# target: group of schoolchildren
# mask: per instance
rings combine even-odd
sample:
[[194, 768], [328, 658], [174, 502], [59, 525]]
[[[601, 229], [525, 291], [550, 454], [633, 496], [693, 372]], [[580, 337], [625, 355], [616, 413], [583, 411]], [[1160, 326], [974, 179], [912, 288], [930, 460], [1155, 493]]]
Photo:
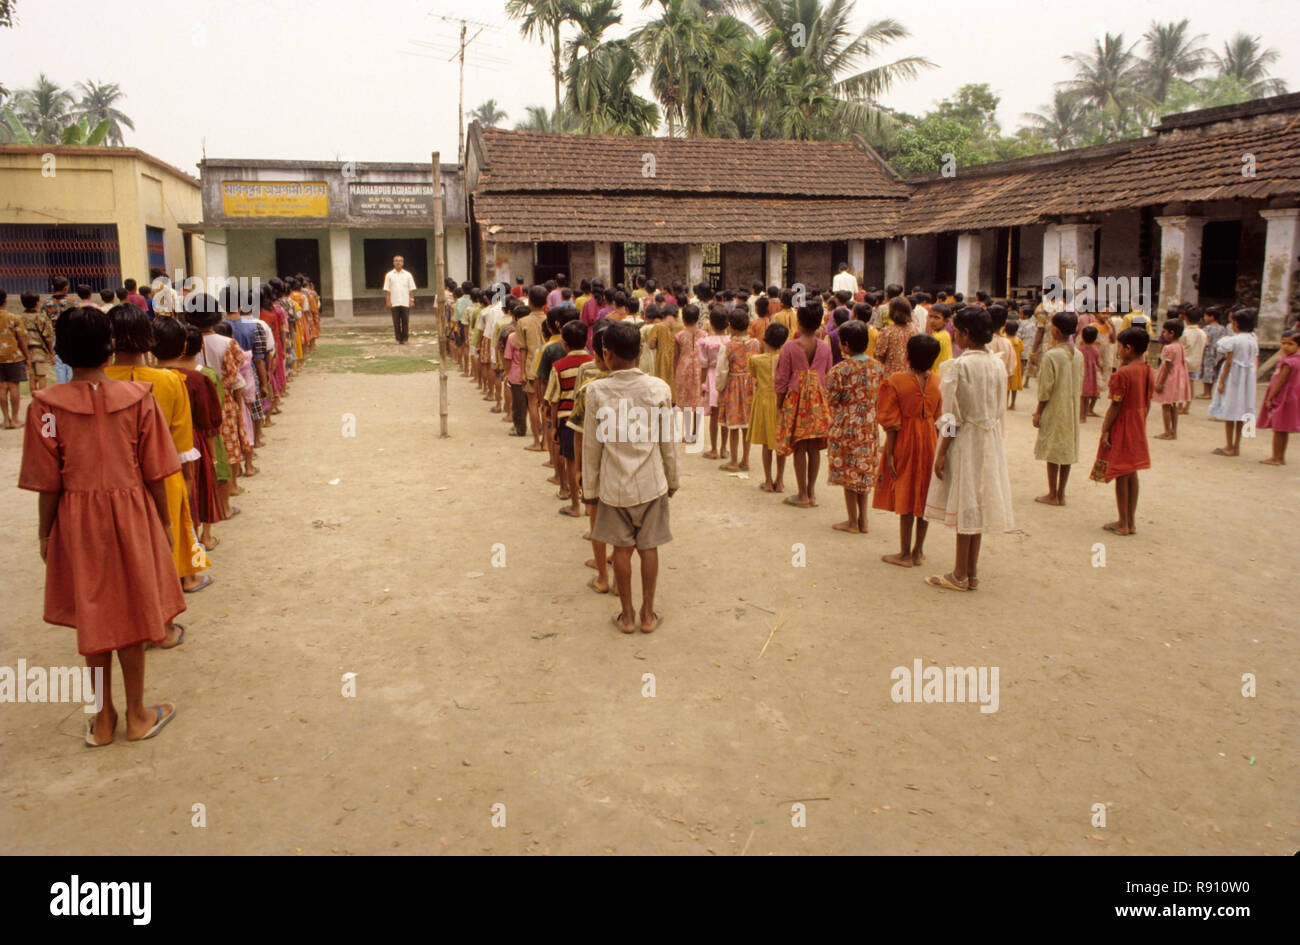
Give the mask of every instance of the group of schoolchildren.
[[303, 275], [271, 279], [251, 298], [230, 286], [217, 298], [201, 292], [178, 292], [163, 280], [152, 285], [153, 308], [137, 295], [110, 306], [93, 303], [85, 285], [70, 293], [67, 279], [54, 279], [52, 295], [43, 303], [35, 293], [22, 293], [23, 318], [4, 313], [5, 294], [0, 291], [0, 313], [5, 334], [14, 334], [33, 396], [27, 411], [19, 487], [37, 492], [39, 552], [46, 566], [44, 620], [76, 629], [78, 649], [92, 669], [103, 670], [102, 708], [89, 722], [83, 738], [88, 748], [111, 744], [120, 718], [112, 698], [112, 656], [116, 652], [126, 687], [126, 736], [131, 742], [155, 736], [175, 717], [175, 703], [144, 704], [145, 648], [172, 649], [184, 643], [187, 629], [174, 619], [186, 610], [185, 597], [213, 586], [210, 554], [220, 543], [212, 527], [241, 513], [230, 499], [246, 492], [239, 479], [256, 475], [255, 454], [319, 334], [320, 298]]
[[[466, 332], [450, 331], [464, 374], [476, 379], [482, 395], [534, 452], [546, 452], [564, 515], [580, 516], [580, 502], [588, 502], [594, 591], [610, 591], [607, 564], [612, 558], [622, 610], [613, 620], [623, 632], [653, 631], [661, 618], [652, 610], [658, 546], [668, 537], [666, 499], [678, 484], [674, 450], [612, 441], [588, 408], [591, 396], [605, 401], [635, 367], [646, 380], [635, 403], [680, 408], [686, 441], [704, 437], [703, 418], [708, 416], [707, 459], [725, 459], [720, 470], [747, 473], [753, 445], [760, 445], [764, 493], [784, 493], [787, 457], [794, 467], [795, 491], [783, 501], [798, 510], [816, 507], [822, 452], [827, 452], [828, 482], [843, 488], [846, 518], [832, 527], [851, 534], [867, 532], [867, 506], [899, 514], [900, 548], [882, 560], [903, 567], [921, 566], [928, 522], [939, 521], [957, 529], [954, 569], [925, 578], [935, 588], [976, 591], [981, 534], [1012, 529], [1011, 493], [1003, 441], [1005, 415], [1032, 377], [1037, 379], [1035, 457], [1047, 464], [1048, 491], [1037, 502], [1063, 506], [1070, 468], [1078, 462], [1080, 429], [1107, 397], [1092, 478], [1116, 484], [1117, 520], [1102, 527], [1118, 535], [1134, 535], [1138, 471], [1151, 465], [1145, 430], [1149, 404], [1161, 403], [1169, 440], [1193, 396], [1191, 382], [1201, 380], [1210, 399], [1209, 417], [1224, 421], [1229, 443], [1215, 453], [1236, 456], [1242, 426], [1253, 417], [1257, 353], [1253, 309], [1175, 308], [1156, 332], [1144, 312], [1079, 314], [1051, 301], [1000, 303], [981, 291], [969, 302], [958, 293], [848, 288], [809, 294], [775, 286], [715, 292], [708, 284], [659, 286], [639, 275], [632, 291], [584, 279], [575, 291], [561, 275], [541, 286], [447, 286], [443, 307]], [[1283, 463], [1287, 435], [1300, 429], [1300, 363], [1294, 330], [1284, 333], [1277, 369], [1256, 425], [1274, 431], [1273, 465]], [[632, 607], [629, 560], [634, 546], [640, 552], [647, 599], [639, 610]], [[634, 481], [622, 496], [609, 487], [614, 476]]]

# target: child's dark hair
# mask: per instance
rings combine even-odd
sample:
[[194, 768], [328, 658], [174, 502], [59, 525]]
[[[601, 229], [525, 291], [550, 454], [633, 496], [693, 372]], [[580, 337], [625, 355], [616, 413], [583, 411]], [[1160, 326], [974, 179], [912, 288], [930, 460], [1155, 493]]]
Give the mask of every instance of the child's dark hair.
[[779, 349], [785, 344], [789, 337], [790, 332], [786, 325], [777, 322], [773, 322], [768, 325], [765, 331], [764, 340], [767, 345], [774, 349]]
[[847, 321], [839, 327], [838, 334], [841, 346], [853, 355], [863, 354], [867, 349], [870, 341], [870, 332], [867, 324], [861, 321]]
[[191, 358], [198, 354], [199, 350], [203, 347], [203, 337], [201, 331], [193, 326], [186, 326], [185, 350], [184, 355], [187, 358]]
[[25, 311], [35, 311], [40, 301], [40, 296], [38, 293], [27, 291], [29, 292], [22, 292], [20, 296], [21, 303]]
[[1143, 355], [1149, 346], [1150, 338], [1146, 330], [1141, 327], [1131, 327], [1120, 332], [1117, 338], [1117, 343], [1122, 346], [1128, 346], [1139, 356]]
[[769, 315], [770, 304], [766, 295], [758, 297], [755, 301], [755, 316], [761, 318]]
[[1202, 311], [1198, 306], [1193, 305], [1189, 305], [1184, 312], [1184, 317], [1187, 322], [1193, 325], [1200, 325], [1203, 316]]
[[606, 352], [626, 361], [634, 360], [638, 357], [641, 346], [640, 333], [636, 326], [624, 321], [612, 323], [603, 334], [603, 345]]
[[995, 303], [986, 307], [990, 317], [992, 329], [996, 334], [1002, 331], [1008, 316], [1007, 307], [999, 303]]
[[1078, 317], [1077, 313], [1069, 311], [1063, 311], [1054, 314], [1051, 320], [1051, 324], [1060, 331], [1064, 337], [1069, 338], [1077, 332], [1078, 326]]
[[1251, 308], [1242, 308], [1233, 313], [1232, 320], [1237, 326], [1239, 332], [1251, 332], [1255, 329], [1257, 313], [1255, 309]]
[[186, 327], [173, 318], [165, 318], [157, 318], [152, 324], [154, 342], [152, 346], [152, 352], [157, 359], [161, 361], [173, 360], [182, 356], [185, 350], [186, 338]]
[[692, 303], [684, 306], [681, 311], [683, 323], [687, 325], [696, 325], [699, 320], [700, 311], [698, 305]]
[[930, 334], [921, 333], [914, 335], [908, 339], [906, 347], [906, 354], [909, 365], [914, 371], [921, 372], [929, 371], [933, 366], [941, 351], [940, 341]]
[[804, 333], [813, 334], [821, 327], [824, 310], [820, 301], [810, 301], [798, 309], [797, 320], [800, 328]]
[[1162, 326], [1162, 330], [1167, 330], [1171, 332], [1175, 340], [1179, 340], [1184, 332], [1184, 326], [1183, 321], [1176, 319], [1167, 319]]
[[1013, 319], [1008, 319], [1004, 326], [1003, 333], [1009, 337], [1013, 337], [1017, 335], [1020, 325], [1019, 320], [1012, 318]]
[[890, 300], [888, 312], [891, 322], [896, 325], [902, 326], [910, 323], [912, 312], [912, 304], [906, 299], [900, 296]]
[[586, 344], [587, 328], [579, 319], [573, 319], [565, 322], [561, 330], [561, 335], [564, 345], [572, 350], [583, 348]]
[[111, 357], [114, 350], [113, 328], [109, 316], [95, 306], [82, 306], [65, 311], [55, 323], [55, 352], [64, 363], [73, 368], [94, 368], [104, 364]]
[[152, 326], [146, 313], [129, 302], [114, 306], [108, 313], [111, 323], [115, 350], [119, 352], [142, 354], [151, 351], [153, 342]]
[[1098, 338], [1098, 331], [1096, 327], [1090, 324], [1084, 327], [1081, 333], [1083, 341], [1087, 344], [1091, 344]]
[[972, 343], [980, 346], [988, 344], [993, 335], [993, 330], [989, 312], [981, 306], [970, 305], [962, 308], [954, 318], [954, 328], [965, 332]]
[[728, 325], [732, 331], [743, 331], [747, 329], [749, 322], [749, 316], [747, 310], [743, 309], [735, 309], [727, 314], [727, 321]]
[[1283, 332], [1280, 336], [1282, 340], [1289, 340], [1300, 344], [1300, 329], [1291, 329]]
[[213, 332], [228, 338], [233, 338], [233, 329], [231, 323], [221, 318], [212, 328]]
[[931, 306], [930, 314], [938, 314], [942, 316], [946, 322], [951, 316], [952, 312], [952, 308], [944, 302]]
[[872, 305], [865, 301], [855, 303], [852, 308], [853, 318], [856, 320], [869, 323], [874, 314]]
[[711, 327], [716, 331], [720, 332], [726, 330], [728, 326], [728, 314], [720, 305], [711, 305], [708, 311], [708, 316]]

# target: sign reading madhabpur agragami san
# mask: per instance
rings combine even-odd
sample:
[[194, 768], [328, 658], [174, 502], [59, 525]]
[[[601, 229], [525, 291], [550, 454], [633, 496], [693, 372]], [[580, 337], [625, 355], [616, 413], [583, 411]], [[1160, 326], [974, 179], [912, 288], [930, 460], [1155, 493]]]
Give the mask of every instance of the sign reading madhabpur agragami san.
[[222, 181], [223, 213], [228, 217], [329, 217], [328, 184], [322, 181]]
[[433, 187], [431, 183], [365, 182], [350, 182], [349, 187], [349, 214], [355, 217], [433, 218]]

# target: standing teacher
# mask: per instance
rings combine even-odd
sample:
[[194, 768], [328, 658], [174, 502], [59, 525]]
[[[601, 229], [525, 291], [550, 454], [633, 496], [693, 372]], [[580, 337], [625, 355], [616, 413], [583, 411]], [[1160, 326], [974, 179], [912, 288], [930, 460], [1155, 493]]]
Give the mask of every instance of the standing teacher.
[[400, 345], [406, 344], [409, 334], [409, 314], [417, 287], [412, 275], [404, 269], [404, 258], [396, 255], [393, 260], [393, 268], [385, 277], [383, 287], [387, 306], [391, 310], [396, 341]]

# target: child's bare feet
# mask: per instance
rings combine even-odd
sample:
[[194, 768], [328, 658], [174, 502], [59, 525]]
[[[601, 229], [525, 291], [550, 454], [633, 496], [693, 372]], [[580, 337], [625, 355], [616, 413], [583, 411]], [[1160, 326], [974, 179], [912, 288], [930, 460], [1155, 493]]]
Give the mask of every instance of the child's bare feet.
[[1239, 451], [1234, 448], [1216, 448], [1213, 452], [1214, 455], [1233, 457], [1237, 456]]
[[635, 633], [637, 628], [637, 622], [634, 615], [627, 615], [620, 613], [613, 616], [611, 619], [613, 623], [622, 633], [629, 634]]
[[1286, 465], [1285, 461], [1270, 457], [1259, 461], [1261, 464], [1275, 466], [1282, 466]]
[[662, 621], [660, 616], [655, 611], [648, 614], [642, 613], [640, 617], [640, 629], [642, 633], [652, 633], [659, 627]]
[[856, 534], [860, 532], [860, 530], [856, 522], [844, 521], [846, 522], [835, 523], [832, 528], [839, 531]]
[[911, 556], [912, 564], [914, 566], [919, 566], [924, 563], [925, 557], [923, 553], [919, 552], [913, 552]]
[[1117, 535], [1126, 536], [1133, 534], [1134, 530], [1127, 529], [1119, 521], [1104, 524], [1102, 528]]
[[710, 460], [715, 460], [721, 457], [716, 450], [711, 450], [701, 455], [703, 459]]
[[900, 553], [896, 554], [891, 554], [882, 556], [881, 561], [902, 567], [914, 567], [913, 557], [910, 554], [906, 555]]
[[1160, 440], [1173, 440], [1177, 438], [1174, 434], [1166, 432], [1161, 434], [1156, 435], [1152, 438]]
[[559, 484], [560, 480], [558, 476], [552, 476], [548, 477], [546, 481], [551, 484]]
[[779, 479], [774, 482], [772, 491], [775, 493], [784, 493], [784, 487], [783, 482]]
[[138, 717], [128, 713], [127, 728], [128, 739], [132, 741], [153, 737], [175, 717], [177, 707], [171, 703], [164, 703], [160, 705], [149, 706]]
[[576, 518], [583, 517], [583, 513], [571, 506], [563, 506], [558, 510], [558, 514]]
[[1064, 500], [1048, 495], [1039, 496], [1035, 498], [1035, 502], [1053, 506], [1064, 506]]
[[717, 467], [721, 470], [731, 472], [736, 472], [741, 471], [742, 468], [732, 463], [728, 463]]

